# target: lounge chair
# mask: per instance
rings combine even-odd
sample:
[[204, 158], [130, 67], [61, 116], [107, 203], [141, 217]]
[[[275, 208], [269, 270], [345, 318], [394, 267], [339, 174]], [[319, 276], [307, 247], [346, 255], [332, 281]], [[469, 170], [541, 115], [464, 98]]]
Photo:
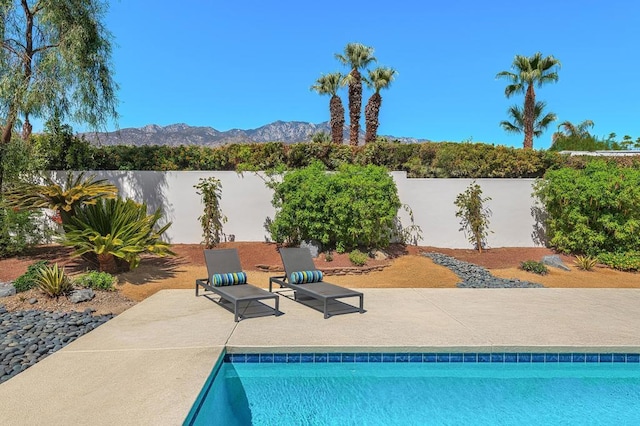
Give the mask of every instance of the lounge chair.
[[246, 283], [246, 276], [242, 270], [240, 260], [236, 249], [209, 249], [204, 250], [205, 258], [208, 274], [208, 278], [204, 279], [197, 279], [195, 290], [198, 297], [200, 286], [219, 295], [221, 299], [217, 302], [222, 305], [222, 300], [227, 300], [233, 304], [234, 318], [235, 322], [238, 322], [241, 315], [239, 311], [239, 304], [242, 302], [252, 302], [267, 299], [274, 299], [274, 314], [278, 317], [281, 313], [279, 310], [279, 296], [253, 285]]
[[[306, 248], [281, 248], [279, 250], [283, 263], [286, 275], [273, 277], [269, 278], [269, 292], [273, 291], [273, 283], [279, 284], [281, 288], [285, 287], [294, 290], [294, 300], [298, 301], [299, 295], [317, 299], [323, 302], [323, 310], [325, 319], [329, 317], [328, 309], [328, 302], [350, 297], [359, 297], [359, 308], [351, 305], [347, 305], [353, 308], [358, 309], [360, 313], [364, 313], [363, 304], [363, 293], [342, 287], [322, 281], [322, 276], [321, 272], [317, 270], [313, 262], [310, 251]], [[307, 275], [310, 276], [310, 280], [300, 278]], [[301, 281], [305, 283], [298, 283]]]

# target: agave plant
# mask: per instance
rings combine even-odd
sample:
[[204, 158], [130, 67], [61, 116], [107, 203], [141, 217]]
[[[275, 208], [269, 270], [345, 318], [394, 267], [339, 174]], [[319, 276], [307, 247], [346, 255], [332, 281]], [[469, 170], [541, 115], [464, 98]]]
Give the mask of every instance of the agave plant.
[[72, 282], [66, 274], [64, 268], [59, 268], [58, 264], [50, 266], [45, 265], [38, 269], [35, 275], [35, 282], [38, 288], [49, 296], [57, 298], [62, 295], [69, 293], [73, 288]]
[[163, 256], [175, 254], [169, 249], [169, 244], [161, 240], [161, 236], [170, 227], [170, 222], [158, 230], [154, 229], [162, 215], [159, 209], [149, 216], [147, 212], [147, 206], [128, 199], [115, 198], [117, 199], [103, 199], [94, 204], [85, 205], [77, 209], [75, 216], [70, 218], [62, 244], [76, 248], [73, 255], [78, 256], [92, 254], [96, 256], [100, 272], [118, 273], [118, 260], [124, 261], [130, 270], [137, 267], [142, 254], [147, 253]]
[[101, 198], [114, 199], [117, 195], [117, 187], [103, 179], [98, 179], [93, 175], [86, 177], [83, 172], [74, 177], [74, 173], [68, 172], [64, 185], [61, 186], [48, 176], [42, 176], [44, 184], [36, 184], [29, 182], [22, 182], [15, 185], [6, 192], [7, 206], [19, 209], [30, 209], [48, 208], [53, 210], [59, 215], [63, 225], [67, 224], [79, 206], [96, 204]]

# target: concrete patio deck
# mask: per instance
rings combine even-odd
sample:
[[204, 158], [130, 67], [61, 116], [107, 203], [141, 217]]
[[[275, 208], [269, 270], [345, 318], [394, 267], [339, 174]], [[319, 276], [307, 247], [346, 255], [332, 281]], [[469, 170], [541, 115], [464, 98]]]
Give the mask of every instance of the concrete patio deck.
[[196, 298], [192, 290], [164, 290], [142, 302], [13, 378], [0, 385], [0, 422], [7, 425], [36, 424], [61, 425], [77, 424], [110, 425], [176, 425], [182, 423], [220, 355], [226, 349], [228, 353], [259, 352], [350, 352], [408, 351], [425, 352], [640, 352], [640, 289], [364, 289], [366, 314], [338, 315], [324, 321], [322, 313], [282, 296], [280, 307], [285, 315], [260, 317], [261, 310], [252, 310], [250, 317], [234, 324], [233, 314], [204, 297]]

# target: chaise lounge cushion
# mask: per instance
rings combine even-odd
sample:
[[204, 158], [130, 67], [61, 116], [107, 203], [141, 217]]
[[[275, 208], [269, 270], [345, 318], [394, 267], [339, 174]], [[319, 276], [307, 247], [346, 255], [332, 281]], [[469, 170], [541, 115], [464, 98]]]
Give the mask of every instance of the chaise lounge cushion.
[[296, 271], [291, 274], [291, 283], [296, 284], [310, 283], [321, 282], [323, 279], [323, 275], [321, 271], [317, 270], [311, 271]]
[[217, 273], [212, 275], [211, 282], [215, 287], [243, 284], [247, 284], [247, 277], [245, 272], [236, 272], [234, 273]]

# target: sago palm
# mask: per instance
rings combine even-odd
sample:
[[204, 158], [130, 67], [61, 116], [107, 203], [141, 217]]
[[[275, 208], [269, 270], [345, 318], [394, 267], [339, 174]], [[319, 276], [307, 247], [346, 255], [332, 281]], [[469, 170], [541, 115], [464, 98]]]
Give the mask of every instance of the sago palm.
[[365, 68], [377, 59], [373, 56], [374, 49], [359, 43], [348, 43], [344, 50], [344, 54], [336, 54], [335, 57], [343, 64], [351, 68], [349, 74], [345, 77], [344, 81], [348, 86], [348, 97], [350, 125], [350, 145], [358, 145], [358, 141], [360, 130], [360, 122], [362, 103], [362, 77], [360, 70], [367, 69]]
[[505, 95], [508, 99], [513, 95], [519, 93], [525, 93], [524, 106], [522, 113], [524, 138], [523, 145], [524, 148], [533, 148], [534, 127], [536, 103], [534, 85], [540, 87], [546, 83], [557, 82], [558, 78], [557, 68], [561, 67], [560, 61], [551, 55], [544, 57], [538, 52], [529, 57], [518, 55], [515, 56], [512, 65], [513, 72], [509, 71], [504, 71], [497, 74], [495, 78], [505, 78], [511, 82], [505, 89]]
[[[556, 120], [556, 115], [553, 113], [549, 113], [543, 116], [543, 111], [546, 105], [544, 102], [539, 101], [534, 105], [533, 116], [533, 136], [539, 137], [552, 122]], [[511, 117], [513, 121], [502, 121], [500, 124], [504, 130], [510, 133], [525, 133], [525, 115], [522, 109], [515, 105], [509, 108], [508, 113]]]
[[373, 142], [376, 138], [379, 125], [379, 112], [381, 107], [382, 99], [380, 92], [383, 89], [389, 88], [397, 73], [394, 69], [386, 67], [380, 67], [373, 70], [369, 71], [369, 76], [365, 81], [370, 88], [375, 91], [369, 99], [365, 108], [365, 143]]
[[331, 95], [330, 104], [330, 116], [331, 138], [333, 143], [338, 144], [343, 144], [343, 132], [345, 120], [344, 116], [345, 112], [341, 99], [337, 94], [338, 91], [341, 86], [344, 76], [338, 72], [327, 74], [317, 79], [316, 84], [310, 88], [321, 95]]

